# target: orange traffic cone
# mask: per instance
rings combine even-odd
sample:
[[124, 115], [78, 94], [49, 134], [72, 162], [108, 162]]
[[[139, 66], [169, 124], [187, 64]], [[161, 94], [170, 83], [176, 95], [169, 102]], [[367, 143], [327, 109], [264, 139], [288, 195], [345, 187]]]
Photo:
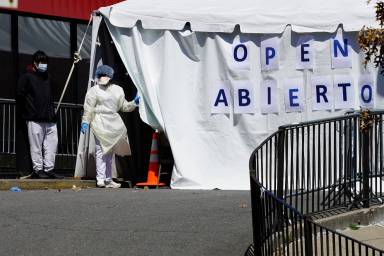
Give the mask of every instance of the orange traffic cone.
[[164, 186], [167, 184], [163, 183], [159, 183], [159, 166], [158, 145], [158, 133], [154, 132], [152, 137], [152, 141], [150, 157], [150, 161], [148, 170], [148, 174], [147, 181], [145, 182], [137, 183], [136, 186]]

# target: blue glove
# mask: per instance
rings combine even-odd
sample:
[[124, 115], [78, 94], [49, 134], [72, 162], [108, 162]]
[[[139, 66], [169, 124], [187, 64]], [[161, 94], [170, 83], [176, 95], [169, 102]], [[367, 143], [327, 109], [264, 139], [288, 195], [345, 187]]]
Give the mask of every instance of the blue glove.
[[89, 124], [87, 123], [82, 123], [81, 126], [81, 133], [84, 134], [85, 134], [89, 127]]
[[137, 105], [139, 105], [139, 102], [141, 97], [137, 94], [134, 99], [134, 103]]

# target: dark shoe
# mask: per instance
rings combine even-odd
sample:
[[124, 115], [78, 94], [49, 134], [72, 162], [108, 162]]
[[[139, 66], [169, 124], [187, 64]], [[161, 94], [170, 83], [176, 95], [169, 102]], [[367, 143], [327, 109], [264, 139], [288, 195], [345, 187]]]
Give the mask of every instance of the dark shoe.
[[49, 179], [49, 176], [42, 170], [37, 170], [39, 171], [35, 171], [33, 175], [33, 178], [36, 179]]
[[45, 172], [47, 176], [51, 179], [64, 179], [64, 176], [59, 175], [57, 174], [53, 171], [48, 171], [50, 172]]

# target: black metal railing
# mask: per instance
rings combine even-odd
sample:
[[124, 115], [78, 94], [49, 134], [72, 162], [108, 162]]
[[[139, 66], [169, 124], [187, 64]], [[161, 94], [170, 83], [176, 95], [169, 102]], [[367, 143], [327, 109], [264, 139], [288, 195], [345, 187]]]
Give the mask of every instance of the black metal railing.
[[76, 156], [77, 152], [78, 143], [80, 134], [80, 129], [82, 113], [82, 109], [83, 109], [82, 105], [62, 103], [57, 114], [58, 141], [58, 154], [65, 156]]
[[[74, 170], [78, 143], [80, 134], [79, 133], [79, 128], [81, 123], [82, 105], [62, 103], [57, 114], [58, 142], [57, 159], [57, 164], [58, 169], [63, 169]], [[12, 99], [0, 99], [0, 155], [16, 155], [16, 102]], [[15, 161], [10, 161], [12, 162], [11, 166], [7, 165], [10, 169], [14, 168]]]
[[250, 162], [251, 189], [255, 255], [383, 255], [384, 251], [375, 248], [353, 239], [319, 224], [312, 220], [328, 214], [336, 214], [357, 207], [368, 207], [373, 203], [381, 203], [383, 194], [383, 118], [384, 111], [354, 113], [340, 117], [283, 126], [276, 132], [267, 138], [251, 155]]
[[15, 143], [16, 133], [16, 105], [14, 100], [0, 99], [0, 134], [1, 138], [0, 143], [0, 153], [7, 154], [15, 154], [16, 142]]

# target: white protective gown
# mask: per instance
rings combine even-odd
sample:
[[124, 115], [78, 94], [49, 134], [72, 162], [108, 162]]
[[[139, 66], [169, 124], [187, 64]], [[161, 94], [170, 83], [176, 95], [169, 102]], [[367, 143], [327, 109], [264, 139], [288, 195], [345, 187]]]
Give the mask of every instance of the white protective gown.
[[130, 155], [131, 152], [126, 128], [123, 121], [118, 113], [119, 111], [126, 112], [132, 111], [136, 108], [136, 104], [132, 101], [128, 102], [125, 98], [124, 90], [119, 85], [111, 84], [105, 86], [97, 84], [88, 90], [85, 98], [84, 107], [83, 122], [90, 124], [92, 131], [100, 143], [104, 154], [111, 153], [115, 153], [119, 155]]

